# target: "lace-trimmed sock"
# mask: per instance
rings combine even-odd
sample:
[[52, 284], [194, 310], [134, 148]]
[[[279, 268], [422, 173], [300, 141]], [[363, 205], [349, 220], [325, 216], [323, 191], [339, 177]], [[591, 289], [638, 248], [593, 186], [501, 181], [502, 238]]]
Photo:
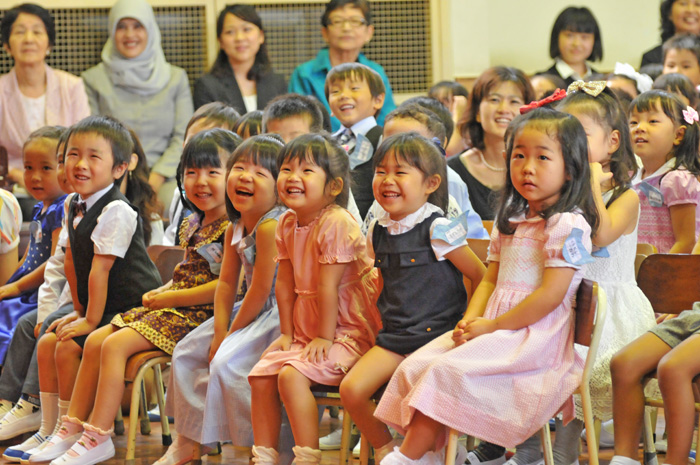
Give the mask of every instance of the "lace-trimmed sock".
[[86, 423], [83, 424], [84, 430], [83, 434], [81, 437], [66, 454], [67, 456], [75, 458], [85, 454], [91, 450], [101, 445], [111, 439], [112, 428], [106, 431]]
[[294, 461], [296, 465], [316, 465], [320, 463], [321, 457], [321, 451], [318, 449], [314, 449], [310, 447], [303, 446], [295, 446], [292, 450], [295, 456], [295, 460]]
[[254, 464], [259, 465], [277, 465], [279, 460], [279, 453], [273, 448], [253, 445], [252, 448], [252, 452], [253, 456], [252, 460]]

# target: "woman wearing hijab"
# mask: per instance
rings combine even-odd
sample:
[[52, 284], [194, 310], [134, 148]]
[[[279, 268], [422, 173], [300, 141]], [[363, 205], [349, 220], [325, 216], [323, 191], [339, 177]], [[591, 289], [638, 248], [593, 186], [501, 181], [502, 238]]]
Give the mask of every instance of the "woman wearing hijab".
[[110, 35], [102, 51], [102, 62], [82, 73], [92, 113], [111, 116], [121, 121], [136, 132], [144, 148], [151, 170], [149, 181], [164, 205], [168, 205], [173, 192], [175, 172], [181, 153], [186, 126], [193, 112], [192, 98], [186, 73], [183, 69], [167, 63], [161, 45], [161, 35], [151, 6], [144, 0], [119, 0], [111, 9], [108, 22]]

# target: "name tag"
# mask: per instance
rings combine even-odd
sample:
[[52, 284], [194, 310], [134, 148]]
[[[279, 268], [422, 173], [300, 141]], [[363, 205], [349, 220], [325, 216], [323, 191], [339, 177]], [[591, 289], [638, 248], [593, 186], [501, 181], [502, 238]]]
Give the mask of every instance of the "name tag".
[[353, 169], [360, 165], [369, 161], [372, 157], [374, 150], [372, 143], [363, 135], [356, 135], [356, 144], [354, 149], [350, 155], [349, 153], [349, 160], [350, 168]]
[[218, 276], [220, 273], [221, 268], [221, 264], [223, 257], [223, 248], [221, 244], [216, 242], [208, 244], [202, 246], [197, 249], [197, 252], [208, 261], [212, 273]]
[[41, 225], [42, 224], [38, 221], [35, 220], [30, 223], [30, 227], [29, 228], [30, 234], [34, 239], [37, 244], [42, 242], [43, 238], [43, 234]]
[[644, 193], [648, 200], [650, 205], [654, 207], [660, 207], [664, 206], [664, 197], [661, 191], [657, 188], [653, 186], [646, 182], [642, 182], [640, 185], [640, 190]]
[[449, 224], [437, 224], [433, 230], [432, 239], [439, 239], [444, 241], [451, 245], [456, 245], [462, 242], [466, 239], [468, 229], [466, 212], [451, 220]]
[[595, 260], [586, 249], [582, 242], [582, 237], [583, 231], [578, 228], [574, 228], [571, 233], [565, 241], [562, 252], [565, 260], [574, 265], [581, 265], [593, 262]]

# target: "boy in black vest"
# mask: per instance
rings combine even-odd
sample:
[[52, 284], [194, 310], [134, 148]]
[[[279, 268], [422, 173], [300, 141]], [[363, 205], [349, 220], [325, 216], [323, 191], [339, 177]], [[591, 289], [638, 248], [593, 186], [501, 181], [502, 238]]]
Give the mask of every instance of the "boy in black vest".
[[385, 87], [379, 74], [367, 66], [354, 62], [339, 65], [331, 69], [327, 76], [325, 84], [325, 93], [330, 105], [332, 115], [339, 119], [342, 125], [341, 129], [332, 135], [349, 154], [352, 179], [351, 190], [357, 204], [361, 217], [364, 218], [374, 199], [372, 191], [372, 183], [374, 172], [372, 165], [373, 154], [381, 141], [383, 128], [377, 124], [375, 117], [382, 108], [385, 96]]

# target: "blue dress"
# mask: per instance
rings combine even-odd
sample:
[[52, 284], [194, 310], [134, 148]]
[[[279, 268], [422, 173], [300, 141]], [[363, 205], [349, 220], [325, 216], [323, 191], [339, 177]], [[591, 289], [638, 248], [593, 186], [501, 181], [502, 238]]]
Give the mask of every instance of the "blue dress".
[[[42, 214], [43, 202], [39, 202], [33, 209], [30, 227], [30, 242], [26, 258], [22, 264], [9, 279], [7, 283], [13, 283], [31, 272], [44, 263], [51, 256], [52, 238], [53, 231], [61, 227], [64, 214], [64, 202], [66, 194], [56, 199]], [[3, 361], [17, 322], [26, 313], [37, 308], [38, 288], [26, 292], [16, 297], [8, 298], [0, 301], [0, 361]]]

